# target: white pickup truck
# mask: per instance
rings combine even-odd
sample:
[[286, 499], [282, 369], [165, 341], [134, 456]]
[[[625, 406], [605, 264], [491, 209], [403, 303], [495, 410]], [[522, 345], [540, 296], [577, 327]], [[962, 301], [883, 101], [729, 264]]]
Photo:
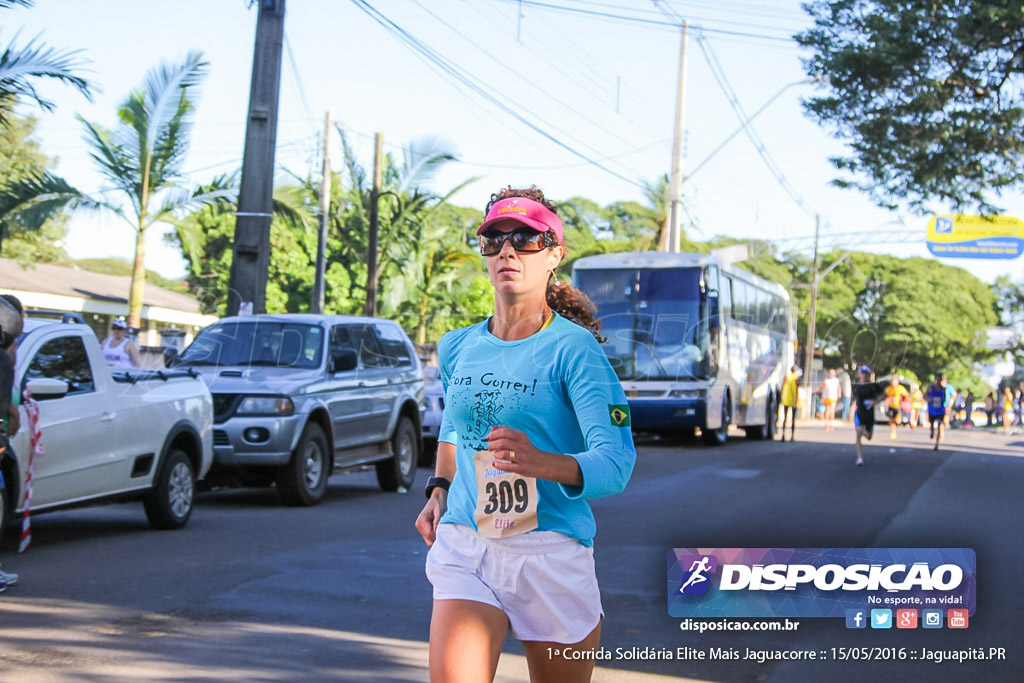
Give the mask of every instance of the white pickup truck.
[[[192, 512], [196, 480], [206, 475], [213, 461], [212, 427], [213, 412], [211, 395], [203, 380], [191, 371], [109, 370], [95, 334], [87, 325], [28, 319], [18, 345], [14, 392], [30, 391], [38, 404], [44, 454], [35, 461], [31, 514], [101, 501], [142, 500], [149, 523], [156, 528], [173, 529], [185, 526]], [[11, 440], [11, 449], [0, 455], [0, 470], [6, 485], [6, 509], [0, 509], [0, 529], [23, 509], [25, 484], [29, 461], [31, 427], [23, 404], [20, 430]]]

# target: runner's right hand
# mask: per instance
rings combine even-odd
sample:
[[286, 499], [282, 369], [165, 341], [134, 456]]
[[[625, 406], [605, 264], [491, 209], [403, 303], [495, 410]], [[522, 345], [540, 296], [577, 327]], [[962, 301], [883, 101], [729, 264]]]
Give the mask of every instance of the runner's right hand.
[[435, 540], [437, 528], [441, 518], [447, 509], [447, 491], [436, 487], [416, 520], [415, 526], [428, 546], [432, 546]]

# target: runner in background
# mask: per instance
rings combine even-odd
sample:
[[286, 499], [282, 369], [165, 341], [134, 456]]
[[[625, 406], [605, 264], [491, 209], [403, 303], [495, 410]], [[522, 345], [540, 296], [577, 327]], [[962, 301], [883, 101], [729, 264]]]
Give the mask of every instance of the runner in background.
[[901, 385], [898, 377], [892, 377], [888, 386], [885, 391], [887, 414], [889, 420], [890, 432], [890, 439], [897, 439], [896, 428], [901, 419], [904, 396], [909, 402], [909, 394], [906, 389]]
[[911, 408], [910, 423], [912, 428], [916, 428], [920, 423], [923, 415], [925, 411], [926, 405], [924, 394], [920, 385], [916, 385], [911, 395]]
[[829, 431], [834, 430], [834, 422], [836, 409], [838, 401], [842, 396], [841, 384], [835, 369], [828, 370], [828, 376], [822, 383], [819, 389], [821, 391], [823, 400], [825, 407], [825, 423], [824, 430]]
[[945, 394], [946, 415], [944, 421], [945, 426], [950, 427], [951, 415], [954, 403], [954, 399], [958, 393], [954, 386], [948, 383], [948, 379], [943, 375], [944, 379], [946, 380], [945, 389]]
[[862, 439], [872, 440], [875, 423], [875, 410], [878, 401], [885, 397], [886, 391], [884, 384], [870, 381], [871, 371], [867, 365], [859, 367], [859, 382], [852, 385], [851, 391], [855, 404], [854, 418], [855, 430], [855, 447], [857, 456], [855, 464], [859, 466], [864, 464], [863, 458]]
[[948, 413], [948, 393], [946, 389], [947, 379], [945, 374], [937, 374], [925, 395], [928, 406], [930, 429], [930, 438], [936, 438], [934, 450], [938, 450], [939, 443], [943, 438], [943, 431]]
[[845, 421], [850, 419], [850, 411], [852, 396], [852, 381], [851, 376], [852, 370], [845, 364], [841, 376], [841, 392], [843, 408], [841, 419]]
[[798, 384], [800, 375], [798, 365], [793, 365], [790, 371], [786, 376], [783, 383], [781, 394], [781, 404], [783, 412], [783, 422], [781, 432], [781, 441], [786, 442], [785, 431], [787, 417], [790, 421], [791, 428], [790, 441], [795, 440], [795, 423], [798, 400]]

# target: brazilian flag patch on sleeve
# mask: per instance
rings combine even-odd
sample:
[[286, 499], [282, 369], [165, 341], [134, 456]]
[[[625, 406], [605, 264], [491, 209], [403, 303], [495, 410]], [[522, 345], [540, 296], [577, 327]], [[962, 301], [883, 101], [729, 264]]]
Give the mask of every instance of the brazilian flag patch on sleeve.
[[620, 427], [630, 427], [630, 416], [628, 404], [618, 405], [608, 404], [610, 422], [615, 426]]

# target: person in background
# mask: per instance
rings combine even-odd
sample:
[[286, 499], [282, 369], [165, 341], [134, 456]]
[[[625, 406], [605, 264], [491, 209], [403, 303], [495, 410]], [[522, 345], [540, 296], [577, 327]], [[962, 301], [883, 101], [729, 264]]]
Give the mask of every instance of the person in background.
[[856, 403], [854, 415], [855, 433], [856, 465], [860, 466], [864, 464], [863, 458], [862, 439], [871, 440], [875, 423], [875, 408], [878, 400], [886, 396], [886, 389], [882, 382], [870, 382], [871, 369], [867, 365], [859, 367], [859, 382], [851, 386], [851, 392]]
[[791, 428], [790, 441], [795, 440], [795, 422], [798, 398], [799, 369], [797, 365], [793, 365], [790, 371], [785, 378], [783, 384], [781, 394], [781, 403], [783, 411], [783, 423], [781, 431], [781, 441], [786, 442], [785, 431], [787, 417], [790, 421]]
[[887, 415], [889, 419], [890, 433], [890, 439], [897, 439], [896, 426], [900, 422], [904, 398], [910, 399], [906, 388], [901, 385], [898, 377], [892, 377], [888, 386], [885, 391], [887, 399]]
[[1008, 384], [1004, 388], [1003, 392], [1002, 409], [1002, 418], [1005, 435], [1012, 433], [1012, 426], [1014, 422], [1014, 395], [1012, 390]]
[[821, 392], [825, 408], [825, 413], [824, 417], [825, 423], [824, 430], [829, 431], [834, 430], [834, 422], [837, 403], [842, 395], [842, 390], [841, 383], [838, 377], [835, 369], [829, 369], [827, 378], [822, 383], [819, 389]]
[[852, 385], [851, 376], [851, 371], [849, 367], [845, 365], [841, 376], [841, 393], [843, 405], [842, 418], [845, 421], [850, 419], [850, 415], [851, 399], [852, 395], [851, 390]]
[[948, 383], [948, 379], [947, 377], [945, 387], [946, 401], [945, 405], [946, 407], [946, 416], [944, 420], [945, 426], [949, 427], [951, 420], [951, 414], [953, 410], [954, 402], [958, 392], [954, 386]]
[[[0, 462], [14, 455], [8, 453], [8, 435], [18, 430], [18, 419], [10, 420], [10, 408], [14, 383], [17, 340], [21, 333], [24, 325], [23, 308], [17, 298], [5, 294], [0, 300], [0, 374], [0, 415], [4, 416], [5, 427], [4, 432], [0, 437]], [[8, 573], [0, 569], [0, 592], [17, 583], [19, 578], [17, 574]], [[0, 488], [5, 486], [2, 471], [0, 471]], [[5, 530], [0, 529], [0, 534]]]
[[925, 395], [928, 406], [930, 429], [930, 438], [936, 438], [934, 450], [938, 450], [939, 442], [943, 440], [943, 431], [949, 411], [948, 402], [948, 393], [946, 389], [947, 381], [946, 374], [935, 374], [934, 380]]
[[1016, 402], [1015, 409], [1015, 422], [1016, 426], [1020, 427], [1024, 421], [1024, 382], [1019, 382], [1015, 395]]
[[972, 416], [973, 406], [976, 400], [972, 390], [969, 390], [965, 398], [965, 412], [966, 410], [965, 424], [970, 427], [974, 427]]
[[916, 385], [911, 393], [911, 405], [910, 420], [911, 428], [915, 428], [920, 424], [921, 418], [925, 408], [925, 403], [924, 394], [920, 385]]
[[126, 336], [128, 327], [124, 316], [115, 317], [111, 324], [111, 334], [103, 341], [102, 349], [107, 365], [112, 368], [134, 368], [140, 366], [140, 355], [137, 345]]
[[993, 425], [993, 420], [995, 408], [995, 401], [992, 391], [985, 395], [984, 403], [986, 418], [986, 426], [988, 427]]

